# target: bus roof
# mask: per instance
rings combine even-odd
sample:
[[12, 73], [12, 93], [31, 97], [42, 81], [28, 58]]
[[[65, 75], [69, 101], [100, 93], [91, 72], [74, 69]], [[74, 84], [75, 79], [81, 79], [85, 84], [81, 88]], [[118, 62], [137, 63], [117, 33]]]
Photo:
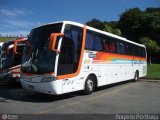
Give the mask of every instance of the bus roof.
[[[120, 39], [120, 40], [128, 42], [142, 47], [145, 47], [145, 45], [134, 42], [129, 40], [125, 38], [111, 33], [97, 29], [89, 26], [87, 26], [87, 29], [90, 30], [103, 34], [114, 38]], [[83, 24], [71, 21], [58, 21], [56, 22], [45, 24], [41, 26], [38, 27], [41, 27], [46, 25], [50, 25], [58, 23], [70, 24], [75, 25], [81, 27], [85, 26]]]

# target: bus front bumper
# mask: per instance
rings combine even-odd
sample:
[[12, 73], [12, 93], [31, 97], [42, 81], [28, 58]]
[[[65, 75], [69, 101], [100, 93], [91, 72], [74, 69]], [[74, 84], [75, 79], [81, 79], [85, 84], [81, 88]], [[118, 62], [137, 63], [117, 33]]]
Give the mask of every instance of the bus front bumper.
[[58, 80], [56, 81], [46, 82], [41, 82], [43, 83], [39, 82], [40, 83], [35, 82], [37, 83], [25, 81], [24, 79], [20, 79], [21, 84], [24, 89], [36, 92], [47, 94], [57, 95], [62, 94], [62, 82]]

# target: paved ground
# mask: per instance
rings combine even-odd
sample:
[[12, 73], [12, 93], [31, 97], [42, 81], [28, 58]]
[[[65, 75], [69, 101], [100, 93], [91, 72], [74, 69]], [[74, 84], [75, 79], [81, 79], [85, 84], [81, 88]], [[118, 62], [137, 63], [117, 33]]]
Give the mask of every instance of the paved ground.
[[84, 95], [80, 92], [72, 93], [58, 96], [54, 96], [34, 93], [23, 90], [20, 85], [12, 86], [4, 85], [0, 85], [0, 113], [12, 113], [16, 114], [18, 113], [22, 114], [25, 113], [30, 114], [28, 113], [37, 114], [41, 114], [56, 113], [60, 114], [65, 113], [80, 113], [91, 114], [100, 113], [104, 114], [115, 113], [160, 113], [160, 82], [153, 82], [139, 81], [137, 82], [128, 82], [102, 87], [95, 92], [91, 95]]

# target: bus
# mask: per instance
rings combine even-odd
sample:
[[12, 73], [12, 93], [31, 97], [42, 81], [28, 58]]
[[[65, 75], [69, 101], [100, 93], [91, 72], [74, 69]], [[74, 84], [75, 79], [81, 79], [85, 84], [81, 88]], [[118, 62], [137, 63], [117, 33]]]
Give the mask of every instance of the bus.
[[9, 40], [3, 43], [2, 47], [1, 45], [1, 49], [0, 66], [0, 83], [15, 83], [18, 79], [19, 81], [20, 75], [20, 70], [22, 54], [21, 54], [23, 50], [25, 44], [23, 43], [18, 42], [20, 43], [17, 46], [17, 52], [20, 52], [16, 54], [14, 54], [14, 43], [15, 41], [20, 39], [25, 40], [27, 39], [25, 38], [20, 38], [13, 40]]
[[144, 45], [140, 44], [130, 41], [125, 38], [106, 32], [97, 29], [78, 23], [70, 21], [62, 21], [48, 24], [32, 29], [28, 37], [28, 45], [25, 46], [22, 57], [21, 72], [21, 76], [20, 81], [24, 89], [41, 93], [57, 95], [71, 92], [83, 90], [85, 94], [90, 94], [94, 92], [97, 87], [128, 80], [132, 79], [137, 80], [141, 77], [145, 76], [147, 72], [147, 61], [146, 48]]

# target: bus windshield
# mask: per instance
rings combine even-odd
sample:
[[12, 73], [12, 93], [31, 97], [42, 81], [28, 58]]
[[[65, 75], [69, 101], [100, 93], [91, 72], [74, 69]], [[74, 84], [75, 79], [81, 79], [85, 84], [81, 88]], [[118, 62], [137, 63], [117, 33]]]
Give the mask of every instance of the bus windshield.
[[40, 27], [33, 29], [28, 37], [28, 41], [31, 46], [32, 46], [32, 50], [31, 54], [28, 54], [30, 47], [26, 45], [23, 52], [22, 61], [21, 71], [24, 73], [34, 73], [41, 74], [49, 72], [54, 72], [55, 59], [56, 53], [57, 52], [51, 51], [47, 48], [49, 48], [50, 35], [53, 33], [59, 33], [61, 32], [62, 24], [60, 23], [56, 24], [48, 25]]
[[[19, 65], [21, 62], [21, 54], [14, 54], [13, 52], [13, 48], [14, 40], [10, 40], [6, 42], [4, 42], [3, 46], [2, 44], [1, 53], [1, 63], [0, 61], [1, 70], [7, 69], [14, 66]], [[22, 53], [24, 45], [23, 43], [19, 43], [17, 49], [18, 52]], [[6, 49], [10, 48], [9, 49], [9, 50]]]
[[14, 43], [14, 40], [10, 40], [6, 42], [2, 45], [1, 52], [1, 68], [2, 70], [10, 67], [12, 63], [13, 54], [13, 50], [11, 48], [8, 54], [7, 52], [7, 48]]

